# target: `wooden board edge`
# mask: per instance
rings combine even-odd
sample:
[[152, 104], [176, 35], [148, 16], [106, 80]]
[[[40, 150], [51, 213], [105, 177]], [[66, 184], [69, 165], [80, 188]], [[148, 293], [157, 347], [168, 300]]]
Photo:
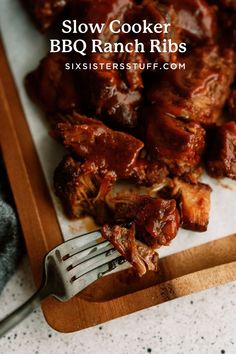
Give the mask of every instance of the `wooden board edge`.
[[[185, 296], [225, 284], [236, 280], [236, 262], [231, 262], [233, 263], [226, 264], [203, 270], [177, 278], [131, 294], [122, 297], [122, 301], [124, 301], [126, 305], [125, 310], [120, 313], [120, 298], [113, 300], [110, 307], [108, 302], [102, 303], [92, 303], [91, 308], [94, 313], [102, 311], [107, 314], [106, 308], [109, 307], [109, 316], [104, 317], [104, 322], [123, 316], [154, 306]], [[88, 326], [76, 328], [74, 323], [70, 323], [69, 326], [62, 325], [60, 321], [54, 322], [52, 323], [46, 314], [46, 317], [49, 325], [57, 331], [67, 333], [87, 328]], [[54, 306], [55, 301], [60, 307], [60, 303], [55, 299], [51, 298], [43, 307], [47, 308], [47, 307]], [[101, 323], [95, 320], [89, 327], [94, 326]], [[85, 314], [77, 313], [77, 317]], [[145, 299], [145, 304], [143, 300], [143, 299]], [[86, 306], [86, 301], [84, 305]]]
[[[62, 241], [62, 237], [55, 212], [38, 157], [23, 111], [15, 84], [11, 74], [3, 48], [0, 42], [0, 60], [0, 98], [1, 102], [0, 107], [0, 139], [2, 152], [18, 213], [24, 235], [31, 235], [30, 242], [28, 237], [24, 237], [29, 254], [34, 277], [37, 285], [40, 284], [42, 273], [43, 259], [43, 255]], [[37, 174], [32, 172], [37, 170]], [[50, 238], [46, 236], [50, 233]]]

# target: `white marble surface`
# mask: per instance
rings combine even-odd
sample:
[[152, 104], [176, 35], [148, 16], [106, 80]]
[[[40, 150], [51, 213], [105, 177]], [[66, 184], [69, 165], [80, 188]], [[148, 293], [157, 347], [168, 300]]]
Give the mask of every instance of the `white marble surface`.
[[[55, 354], [131, 354], [158, 353], [177, 354], [236, 354], [236, 282], [225, 285], [176, 300], [118, 319], [114, 320], [102, 325], [71, 334], [61, 334], [51, 329], [44, 320], [41, 310], [37, 310], [24, 321], [0, 340], [0, 354]], [[0, 296], [0, 317], [2, 317], [30, 296], [34, 289], [31, 273], [27, 257], [21, 263], [16, 273], [11, 279]]]

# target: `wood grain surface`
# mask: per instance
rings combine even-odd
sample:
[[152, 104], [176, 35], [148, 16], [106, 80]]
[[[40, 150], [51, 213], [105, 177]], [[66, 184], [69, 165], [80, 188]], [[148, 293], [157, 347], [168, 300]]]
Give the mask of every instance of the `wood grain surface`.
[[[62, 303], [51, 297], [44, 301], [42, 308], [47, 322], [55, 329], [62, 332], [71, 332], [92, 326], [167, 301], [228, 282], [236, 280], [236, 235], [232, 235], [164, 258], [160, 260], [160, 270], [158, 274], [150, 273], [141, 278], [137, 278], [131, 269], [114, 274], [101, 279], [92, 285], [68, 302]], [[1, 44], [0, 49], [0, 135], [1, 147], [17, 208], [36, 284], [40, 285], [43, 269], [43, 260], [46, 253], [55, 246], [62, 242], [62, 237], [54, 209], [31, 136], [11, 73]]]

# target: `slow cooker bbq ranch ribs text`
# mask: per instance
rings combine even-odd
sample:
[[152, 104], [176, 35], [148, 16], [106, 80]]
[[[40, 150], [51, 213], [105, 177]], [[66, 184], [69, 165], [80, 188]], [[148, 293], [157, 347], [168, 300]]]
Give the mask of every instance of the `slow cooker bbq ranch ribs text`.
[[[208, 229], [211, 187], [198, 181], [205, 167], [210, 176], [236, 178], [236, 83], [235, 79], [236, 7], [234, 0], [169, 0], [165, 1], [103, 0], [98, 2], [91, 0], [38, 1], [28, 0], [27, 5], [42, 31], [55, 24], [62, 17], [84, 23], [109, 23], [113, 20], [130, 23], [143, 23], [143, 19], [153, 23], [170, 23], [175, 43], [187, 42], [187, 53], [97, 53], [89, 56], [89, 63], [131, 63], [163, 62], [185, 63], [186, 69], [149, 71], [140, 69], [127, 71], [111, 70], [65, 71], [65, 63], [85, 60], [77, 53], [49, 53], [40, 63], [37, 69], [27, 76], [26, 83], [29, 94], [44, 110], [51, 125], [51, 135], [66, 147], [68, 154], [56, 169], [54, 177], [55, 192], [60, 199], [68, 216], [74, 218], [90, 214], [102, 228], [102, 235], [113, 243], [115, 247], [134, 267], [140, 276], [148, 270], [158, 270], [156, 248], [169, 245], [172, 239], [176, 237], [179, 227], [200, 232]], [[103, 41], [127, 43], [136, 39], [133, 33], [111, 35], [110, 31], [94, 35]], [[136, 191], [116, 192], [117, 182], [124, 181], [143, 187]], [[145, 44], [152, 38], [166, 39], [168, 34], [162, 32], [158, 34], [139, 33], [139, 37]], [[91, 32], [83, 35], [85, 41], [91, 40]]]

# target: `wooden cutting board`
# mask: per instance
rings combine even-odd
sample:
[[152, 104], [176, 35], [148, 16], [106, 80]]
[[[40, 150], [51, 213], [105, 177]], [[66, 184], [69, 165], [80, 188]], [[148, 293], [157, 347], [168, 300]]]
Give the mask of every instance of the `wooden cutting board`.
[[[131, 269], [108, 276], [99, 280], [68, 302], [62, 303], [51, 297], [43, 302], [42, 307], [47, 322], [55, 329], [62, 332], [72, 332], [98, 324], [155, 305], [198, 291], [236, 280], [236, 235], [232, 235], [164, 258], [160, 259], [160, 270], [159, 274], [149, 273], [140, 279], [136, 277]], [[43, 267], [43, 258], [48, 251], [62, 242], [62, 237], [55, 212], [30, 133], [2, 45], [0, 45], [0, 138], [2, 151], [15, 200], [36, 284], [40, 285]]]

